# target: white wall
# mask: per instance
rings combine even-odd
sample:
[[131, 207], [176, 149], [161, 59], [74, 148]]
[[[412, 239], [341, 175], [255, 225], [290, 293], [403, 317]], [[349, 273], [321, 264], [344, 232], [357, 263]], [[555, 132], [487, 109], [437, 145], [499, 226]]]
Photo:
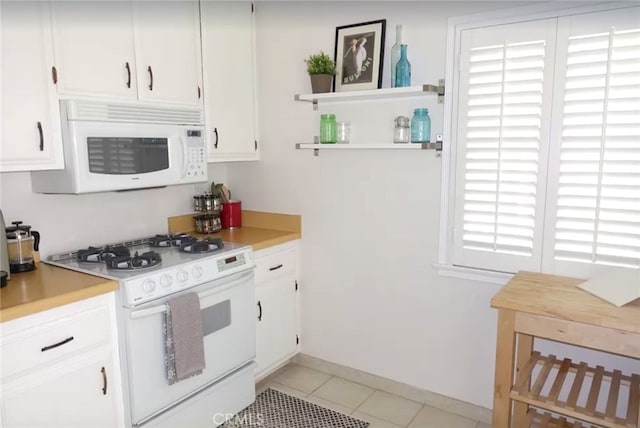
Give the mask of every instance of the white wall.
[[[311, 151], [293, 150], [296, 142], [312, 142], [312, 135], [317, 135], [318, 117], [309, 104], [293, 102], [294, 94], [311, 92], [303, 58], [321, 49], [333, 56], [335, 26], [387, 18], [387, 38], [383, 85], [389, 87], [388, 52], [394, 41], [396, 24], [404, 24], [414, 83], [435, 83], [444, 76], [446, 23], [448, 17], [507, 7], [505, 3], [418, 2], [398, 3], [259, 2], [257, 8], [257, 41], [261, 162], [229, 165], [228, 183], [245, 208], [299, 214], [303, 217], [302, 262], [302, 350], [308, 354], [486, 407], [492, 406], [496, 313], [489, 305], [499, 286], [440, 277], [431, 265], [437, 260], [441, 161], [431, 152], [385, 152], [367, 151], [323, 152], [315, 159]], [[431, 108], [433, 134], [442, 129], [442, 105], [437, 105], [433, 96], [404, 103], [392, 102], [347, 103], [323, 109], [352, 122], [354, 139], [390, 141], [393, 118], [419, 105]]]
[[[125, 192], [110, 192], [80, 195], [51, 195], [32, 193], [30, 173], [0, 173], [0, 206], [7, 224], [12, 221], [21, 220], [42, 234], [40, 252], [43, 258], [50, 254], [81, 248], [90, 245], [97, 245], [129, 239], [144, 237], [167, 231], [167, 217], [192, 212], [193, 204], [192, 195], [208, 190], [209, 186], [205, 183]], [[209, 181], [226, 182], [226, 166], [210, 164], [208, 170]]]

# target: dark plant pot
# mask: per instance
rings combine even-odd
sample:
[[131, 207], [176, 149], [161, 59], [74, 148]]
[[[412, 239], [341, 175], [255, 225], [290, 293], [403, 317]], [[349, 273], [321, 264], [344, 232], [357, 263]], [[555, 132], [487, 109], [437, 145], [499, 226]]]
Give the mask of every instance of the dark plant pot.
[[312, 89], [312, 93], [326, 93], [331, 92], [331, 88], [333, 76], [329, 74], [315, 74], [310, 76]]

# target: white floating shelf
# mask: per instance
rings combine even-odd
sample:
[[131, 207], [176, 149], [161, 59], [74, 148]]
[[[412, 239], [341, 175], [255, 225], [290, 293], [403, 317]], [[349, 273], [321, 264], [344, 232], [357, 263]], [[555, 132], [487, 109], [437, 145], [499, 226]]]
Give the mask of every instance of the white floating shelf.
[[297, 101], [312, 102], [315, 106], [319, 103], [331, 102], [352, 101], [372, 100], [423, 96], [427, 93], [433, 93], [443, 97], [444, 93], [444, 83], [442, 80], [439, 86], [426, 84], [417, 86], [394, 88], [373, 89], [371, 90], [351, 91], [311, 94], [296, 94], [294, 98]]
[[304, 149], [339, 150], [362, 150], [381, 149], [404, 150], [435, 150], [441, 147], [441, 143], [432, 143], [393, 143], [379, 144], [381, 143], [350, 144], [306, 143], [296, 143], [296, 149]]

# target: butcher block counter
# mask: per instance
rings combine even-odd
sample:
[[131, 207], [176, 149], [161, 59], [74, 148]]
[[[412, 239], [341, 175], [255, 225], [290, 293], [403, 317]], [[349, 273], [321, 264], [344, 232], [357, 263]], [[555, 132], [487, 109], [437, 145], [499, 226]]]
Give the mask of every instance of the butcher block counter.
[[210, 235], [203, 235], [194, 233], [194, 227], [193, 214], [172, 217], [168, 219], [168, 229], [170, 233], [191, 233], [197, 236], [206, 236], [219, 237], [224, 241], [242, 244], [251, 245], [254, 251], [295, 240], [301, 239], [301, 217], [296, 215], [283, 214], [242, 210], [242, 227], [235, 229], [224, 229]]
[[6, 286], [0, 289], [0, 322], [7, 321], [92, 297], [117, 290], [118, 282], [53, 266], [38, 262], [35, 271], [12, 274]]
[[[640, 408], [640, 299], [621, 307], [616, 307], [576, 287], [582, 280], [538, 273], [520, 272], [492, 298], [491, 305], [498, 310], [498, 328], [495, 373], [493, 419], [493, 428], [556, 427], [568, 427], [581, 428], [594, 425], [610, 428], [638, 428]], [[638, 359], [637, 371], [624, 373], [615, 368], [591, 367], [587, 363], [553, 355], [544, 355], [533, 349], [533, 337], [542, 338]]]

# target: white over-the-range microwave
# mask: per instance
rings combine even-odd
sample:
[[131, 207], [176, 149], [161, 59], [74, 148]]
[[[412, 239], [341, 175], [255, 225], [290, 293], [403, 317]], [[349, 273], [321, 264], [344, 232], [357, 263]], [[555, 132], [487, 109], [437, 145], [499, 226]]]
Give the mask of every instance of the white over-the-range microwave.
[[207, 165], [203, 113], [201, 109], [193, 108], [157, 106], [78, 100], [62, 100], [60, 106], [65, 169], [31, 172], [33, 191], [40, 193], [69, 193], [73, 194], [158, 187], [207, 181]]

